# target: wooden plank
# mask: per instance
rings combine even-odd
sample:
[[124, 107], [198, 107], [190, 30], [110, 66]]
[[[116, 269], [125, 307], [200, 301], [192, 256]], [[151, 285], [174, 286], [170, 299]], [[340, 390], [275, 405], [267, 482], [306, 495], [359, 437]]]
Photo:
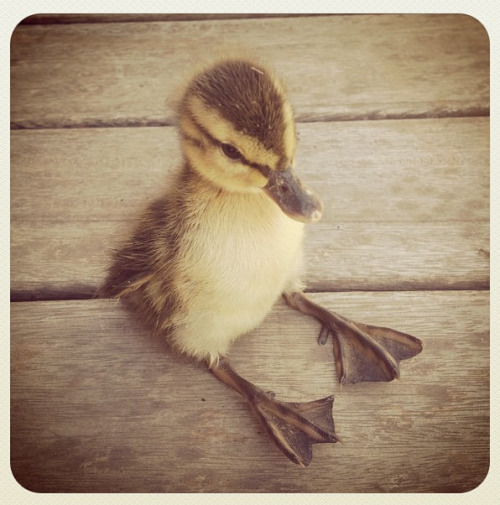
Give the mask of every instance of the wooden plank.
[[[489, 123], [486, 118], [300, 124], [299, 168], [305, 180], [321, 194], [325, 204], [325, 213], [321, 224], [308, 227], [306, 246], [307, 279], [311, 288], [325, 290], [372, 289], [457, 289], [487, 288], [489, 282]], [[46, 131], [12, 131], [11, 212], [12, 289], [16, 298], [90, 296], [103, 278], [109, 252], [136, 214], [168, 184], [168, 178], [180, 162], [179, 147], [173, 128], [116, 128]]]
[[[322, 223], [335, 224], [346, 221], [377, 221], [414, 222], [439, 221], [472, 221], [489, 219], [489, 118], [458, 118], [454, 119], [436, 119], [300, 124], [299, 130], [300, 139], [297, 150], [297, 170], [308, 184], [319, 192], [326, 204]], [[48, 220], [52, 222], [74, 220], [83, 221], [129, 219], [151, 196], [160, 193], [168, 183], [168, 175], [177, 169], [181, 162], [179, 142], [175, 128], [128, 128], [21, 131], [11, 131], [11, 153], [12, 219], [17, 222]]]
[[22, 128], [86, 125], [145, 125], [170, 124], [173, 119], [172, 103], [163, 105], [166, 99], [186, 78], [186, 63], [212, 56], [218, 47], [245, 48], [264, 56], [287, 79], [299, 120], [475, 115], [489, 114], [489, 39], [482, 25], [473, 18], [463, 15], [389, 15], [384, 16], [322, 16], [318, 17], [145, 23], [46, 25], [20, 25], [13, 34], [11, 67], [12, 87], [11, 118], [14, 126]]
[[464, 291], [456, 292], [344, 293], [313, 295], [317, 301], [349, 317], [368, 323], [391, 326], [421, 337], [426, 347], [420, 356], [403, 363], [401, 381], [340, 387], [334, 381], [331, 345], [317, 346], [315, 339], [319, 325], [279, 303], [261, 327], [235, 343], [231, 356], [234, 366], [242, 375], [289, 401], [305, 401], [335, 393], [334, 416], [343, 444], [314, 446], [313, 464], [304, 470], [287, 461], [267, 439], [241, 398], [211, 377], [202, 367], [174, 354], [136, 325], [118, 303], [102, 300], [12, 303], [11, 408], [11, 462], [15, 477], [29, 490], [41, 492], [461, 492], [475, 488], [487, 474], [489, 462], [489, 293]]
[[[306, 241], [303, 278], [310, 290], [330, 291], [353, 290], [489, 289], [489, 226], [487, 222], [432, 223], [366, 223], [343, 223], [337, 226], [319, 225], [310, 228]], [[11, 300], [82, 298], [94, 296], [99, 285], [103, 282], [113, 247], [121, 242], [116, 223], [74, 222], [32, 226], [16, 226], [11, 233]]]

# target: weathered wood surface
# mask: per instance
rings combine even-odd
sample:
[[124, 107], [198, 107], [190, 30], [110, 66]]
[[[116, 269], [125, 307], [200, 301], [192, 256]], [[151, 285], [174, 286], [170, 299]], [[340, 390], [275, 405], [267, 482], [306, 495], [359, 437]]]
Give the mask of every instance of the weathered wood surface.
[[489, 108], [489, 42], [486, 30], [474, 19], [464, 15], [346, 16], [149, 23], [128, 23], [18, 26], [12, 38], [12, 123], [18, 127], [52, 127], [82, 125], [164, 124], [173, 122], [172, 104], [164, 106], [165, 97], [185, 79], [187, 62], [213, 55], [217, 47], [246, 47], [265, 57], [287, 79], [299, 120], [440, 116], [486, 114]]
[[[489, 226], [487, 222], [382, 224], [381, 223], [341, 223], [333, 228], [320, 224], [310, 231], [305, 248], [304, 280], [310, 290], [333, 291], [346, 290], [489, 289]], [[109, 261], [112, 246], [118, 245], [121, 235], [115, 231], [127, 226], [114, 223], [73, 222], [44, 224], [37, 227], [30, 224], [16, 226], [12, 231], [12, 300], [92, 297], [104, 278], [105, 268]]]
[[[454, 289], [487, 288], [489, 281], [489, 118], [438, 119], [301, 124], [298, 166], [305, 179], [322, 195], [326, 211], [320, 224], [309, 227], [306, 245], [306, 279], [311, 289], [331, 290], [354, 289]], [[15, 299], [90, 296], [102, 280], [110, 249], [133, 216], [168, 184], [168, 174], [176, 170], [181, 160], [174, 127], [55, 130], [25, 130], [12, 132], [12, 278], [11, 285]]]
[[[298, 128], [300, 137], [297, 154], [297, 169], [308, 183], [322, 193], [326, 201], [322, 222], [333, 224], [346, 220], [387, 222], [470, 221], [489, 220], [489, 117], [382, 121], [367, 121], [300, 124]], [[90, 221], [128, 219], [143, 206], [146, 201], [166, 187], [168, 174], [177, 169], [181, 160], [175, 127], [159, 128], [126, 128], [18, 131], [12, 131], [12, 217], [17, 221], [39, 218], [53, 221]]]
[[12, 466], [15, 477], [27, 488], [36, 491], [99, 492], [420, 492], [462, 492], [476, 487], [486, 475], [489, 464], [489, 379], [488, 292], [343, 293], [312, 295], [314, 299], [345, 315], [365, 322], [396, 327], [419, 336], [425, 343], [424, 354], [402, 364], [402, 379], [396, 382], [338, 387], [335, 381], [331, 342], [324, 347], [316, 345], [317, 323], [279, 303], [261, 327], [235, 344], [231, 356], [237, 371], [286, 400], [303, 401], [335, 394], [334, 419], [343, 444], [314, 446], [313, 464], [305, 470], [291, 463], [271, 444], [241, 398], [199, 366], [170, 352], [163, 343], [152, 339], [130, 319], [118, 302], [102, 300], [15, 303], [12, 310]]
[[[350, 16], [231, 20], [23, 25], [16, 29], [12, 41], [11, 287], [13, 299], [59, 298], [63, 300], [11, 303], [12, 470], [23, 485], [37, 491], [284, 491], [296, 492], [371, 491], [466, 491], [477, 486], [488, 472], [489, 454], [489, 46], [485, 30], [470, 16]], [[264, 54], [288, 81], [300, 124], [299, 167], [305, 178], [325, 200], [325, 219], [310, 228], [306, 246], [307, 281], [317, 300], [355, 320], [390, 326], [415, 334], [426, 342], [423, 354], [403, 364], [403, 380], [388, 384], [368, 384], [340, 387], [334, 382], [332, 348], [316, 346], [317, 324], [279, 304], [263, 325], [233, 347], [232, 358], [239, 372], [288, 400], [307, 400], [335, 393], [334, 415], [343, 444], [315, 446], [312, 466], [303, 470], [288, 462], [263, 434], [242, 400], [193, 362], [173, 354], [134, 323], [117, 302], [73, 299], [91, 296], [103, 277], [108, 254], [137, 211], [164, 188], [180, 159], [173, 124], [172, 102], [163, 103], [183, 78], [187, 63], [227, 41]]]

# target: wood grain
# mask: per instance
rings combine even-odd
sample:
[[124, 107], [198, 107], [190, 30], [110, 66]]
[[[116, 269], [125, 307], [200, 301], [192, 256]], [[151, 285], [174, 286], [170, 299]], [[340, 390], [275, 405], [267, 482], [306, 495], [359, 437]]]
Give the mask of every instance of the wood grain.
[[143, 23], [82, 24], [62, 25], [20, 25], [13, 34], [11, 66], [12, 82], [11, 120], [15, 127], [22, 128], [86, 125], [147, 125], [170, 124], [173, 119], [172, 103], [163, 105], [166, 97], [186, 79], [186, 63], [210, 57], [223, 46], [245, 48], [265, 57], [287, 80], [300, 121], [403, 117], [487, 115], [489, 108], [489, 39], [482, 25], [473, 18], [462, 15], [389, 15], [385, 16], [324, 16], [319, 17]]
[[[489, 121], [485, 118], [300, 124], [299, 169], [306, 181], [320, 193], [325, 205], [324, 217], [320, 224], [308, 227], [306, 246], [306, 279], [312, 289], [331, 290], [354, 289], [454, 289], [487, 288], [489, 284]], [[64, 130], [14, 131], [12, 135], [11, 218], [12, 289], [15, 299], [90, 296], [103, 278], [111, 248], [116, 246], [132, 220], [148, 202], [168, 187], [169, 177], [180, 163], [178, 140], [174, 128], [113, 128]]]
[[[53, 299], [11, 303], [11, 468], [22, 487], [38, 492], [464, 492], [479, 486], [489, 470], [490, 419], [489, 382], [489, 39], [479, 21], [464, 15], [366, 15], [220, 19], [69, 17], [64, 25], [43, 15], [15, 28], [11, 48], [11, 283], [13, 300]], [[334, 376], [332, 346], [317, 346], [318, 324], [278, 302], [262, 326], [235, 343], [230, 356], [234, 366], [244, 376], [288, 401], [305, 401], [335, 394], [334, 419], [343, 444], [315, 446], [313, 464], [304, 470], [292, 464], [274, 447], [240, 398], [199, 365], [173, 353], [130, 318], [118, 301], [89, 299], [103, 278], [109, 253], [143, 206], [166, 188], [180, 160], [173, 105], [190, 63], [209, 57], [226, 44], [263, 54], [288, 82], [299, 123], [298, 170], [326, 203], [323, 221], [309, 228], [305, 247], [306, 279], [317, 302], [357, 321], [396, 328], [422, 338], [425, 352], [403, 364], [401, 381], [339, 387]]]
[[[320, 194], [326, 204], [322, 223], [334, 224], [347, 221], [414, 222], [437, 221], [475, 221], [489, 219], [489, 118], [448, 118], [436, 119], [384, 121], [328, 122], [299, 125], [300, 140], [297, 150], [297, 170], [306, 182]], [[13, 131], [11, 159], [12, 219], [17, 222], [25, 222], [33, 219], [65, 222], [69, 220], [86, 221], [128, 219], [150, 199], [167, 187], [170, 174], [178, 169], [181, 160], [176, 128], [125, 128]]]
[[475, 488], [487, 474], [489, 458], [489, 378], [488, 293], [462, 290], [458, 292], [369, 293], [313, 294], [315, 300], [349, 317], [369, 323], [390, 326], [412, 333], [424, 339], [424, 353], [402, 364], [402, 379], [396, 382], [339, 387], [334, 380], [331, 344], [324, 347], [316, 345], [317, 323], [279, 303], [261, 327], [235, 343], [231, 356], [234, 366], [243, 375], [287, 400], [305, 401], [335, 393], [334, 416], [343, 444], [315, 446], [313, 464], [304, 470], [287, 461], [268, 440], [240, 397], [208, 375], [204, 368], [171, 353], [162, 343], [153, 339], [130, 319], [119, 303], [102, 300], [12, 303], [12, 369], [11, 374], [12, 466], [15, 477], [28, 489], [42, 492], [461, 492]]
[[[430, 223], [404, 224], [363, 222], [342, 224], [334, 227], [319, 225], [311, 228], [306, 239], [303, 277], [309, 289], [325, 291], [358, 290], [471, 289], [489, 289], [489, 226], [487, 222]], [[12, 274], [11, 295], [13, 300], [48, 299], [67, 299], [92, 297], [103, 280], [113, 246], [120, 244], [121, 236], [116, 230], [126, 228], [115, 223], [74, 222], [32, 226], [16, 226], [11, 233]]]

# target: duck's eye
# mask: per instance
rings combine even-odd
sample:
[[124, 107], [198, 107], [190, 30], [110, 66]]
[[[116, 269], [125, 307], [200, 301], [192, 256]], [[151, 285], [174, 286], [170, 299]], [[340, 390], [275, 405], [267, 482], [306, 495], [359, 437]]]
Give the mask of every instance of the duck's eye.
[[237, 148], [232, 145], [228, 143], [221, 143], [221, 148], [224, 154], [229, 158], [234, 160], [242, 158], [242, 154], [241, 153]]

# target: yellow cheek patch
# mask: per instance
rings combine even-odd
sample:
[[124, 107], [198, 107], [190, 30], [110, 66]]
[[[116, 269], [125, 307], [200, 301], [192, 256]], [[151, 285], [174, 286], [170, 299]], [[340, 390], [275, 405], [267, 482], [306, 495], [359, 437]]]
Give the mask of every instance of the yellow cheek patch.
[[207, 107], [206, 106], [201, 99], [195, 96], [191, 96], [188, 100], [188, 110], [199, 125], [214, 138], [221, 142], [229, 142], [228, 139], [234, 131], [230, 124], [215, 110]]
[[283, 118], [285, 126], [284, 138], [284, 142], [285, 154], [288, 160], [292, 160], [294, 158], [296, 143], [296, 134], [295, 125], [292, 108], [288, 102], [285, 102], [283, 108]]
[[180, 123], [181, 130], [183, 131], [186, 136], [201, 142], [202, 140], [202, 135], [200, 131], [193, 121], [187, 116], [182, 116]]

